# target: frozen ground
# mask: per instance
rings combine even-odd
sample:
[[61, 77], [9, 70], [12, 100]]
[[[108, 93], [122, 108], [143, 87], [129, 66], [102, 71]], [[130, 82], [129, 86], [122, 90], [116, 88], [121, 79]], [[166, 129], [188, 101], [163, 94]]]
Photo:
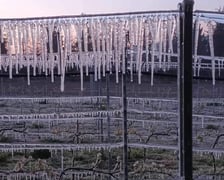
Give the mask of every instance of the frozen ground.
[[[103, 150], [102, 167], [97, 167], [101, 170], [107, 171], [109, 158], [108, 150], [110, 150], [112, 158], [112, 168], [116, 166], [116, 156], [122, 156], [122, 128], [121, 83], [116, 84], [113, 76], [111, 76], [110, 89], [110, 106], [107, 110], [106, 99], [106, 84], [104, 79], [100, 82], [94, 82], [92, 77], [85, 79], [83, 92], [80, 91], [79, 78], [75, 76], [66, 78], [65, 85], [65, 92], [61, 94], [59, 86], [59, 77], [53, 85], [48, 78], [35, 78], [31, 80], [31, 86], [27, 86], [25, 78], [16, 78], [12, 80], [1, 78], [0, 100], [1, 152], [1, 156], [11, 153], [4, 165], [0, 163], [3, 173], [11, 171], [23, 158], [29, 156], [36, 149], [49, 149], [52, 157], [46, 160], [47, 168], [40, 171], [44, 172], [40, 175], [42, 179], [49, 177], [49, 172], [45, 169], [51, 169], [53, 179], [57, 177], [61, 170], [70, 167], [80, 167], [89, 168], [96, 161], [98, 152]], [[148, 178], [161, 179], [174, 179], [178, 172], [177, 144], [178, 137], [177, 106], [177, 94], [176, 77], [155, 77], [154, 86], [150, 86], [150, 77], [144, 75], [142, 84], [138, 86], [137, 81], [128, 84], [128, 119], [130, 176], [136, 179]], [[210, 81], [202, 80], [194, 80], [193, 86], [194, 102], [193, 106], [194, 116], [193, 136], [194, 152], [194, 174], [197, 179], [203, 179], [202, 174], [223, 174], [223, 148], [224, 142], [222, 138], [224, 114], [223, 109], [224, 104], [223, 81], [217, 81], [214, 87]], [[76, 171], [68, 173], [68, 177], [76, 179], [87, 179], [92, 176], [91, 172]], [[25, 164], [23, 168], [28, 175], [34, 175], [39, 171], [35, 167], [36, 160], [32, 159], [29, 167]], [[115, 176], [119, 178], [123, 175], [115, 172]], [[108, 128], [110, 135], [110, 142], [108, 145]], [[111, 119], [108, 125], [108, 114]], [[218, 142], [214, 143], [220, 135]], [[94, 175], [96, 179], [101, 176]], [[217, 168], [214, 170], [214, 163]]]

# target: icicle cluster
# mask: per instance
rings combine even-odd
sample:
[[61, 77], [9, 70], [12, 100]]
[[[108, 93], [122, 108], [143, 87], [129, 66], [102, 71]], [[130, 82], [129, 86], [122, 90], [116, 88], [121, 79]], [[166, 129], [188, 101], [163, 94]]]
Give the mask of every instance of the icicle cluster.
[[110, 115], [112, 117], [121, 115], [122, 111], [120, 110], [112, 110], [110, 111], [94, 111], [82, 112], [66, 113], [62, 113], [58, 114], [54, 113], [46, 114], [30, 114], [12, 115], [0, 115], [0, 120], [9, 121], [14, 121], [14, 120], [18, 121], [22, 121], [41, 120], [46, 120], [44, 121], [50, 120], [69, 119], [79, 118], [92, 117], [107, 117], [107, 115]]
[[98, 151], [102, 150], [109, 151], [113, 149], [117, 149], [123, 147], [123, 145], [122, 143], [118, 143], [108, 144], [109, 143], [101, 144], [63, 144], [63, 146], [60, 144], [4, 144], [0, 143], [0, 152], [24, 152], [25, 149], [28, 150], [32, 151], [38, 149], [49, 149], [49, 151], [53, 153], [53, 152], [58, 153], [59, 150], [61, 154], [62, 149], [66, 151], [71, 150], [85, 151], [89, 151], [98, 150]]
[[[1, 45], [5, 47], [0, 49], [0, 69], [9, 73], [9, 79], [13, 78], [13, 73], [17, 74], [22, 70], [26, 69], [27, 75], [27, 84], [30, 85], [30, 76], [40, 74], [50, 75], [52, 83], [55, 81], [54, 76], [56, 74], [61, 76], [61, 91], [64, 91], [65, 72], [70, 71], [80, 72], [80, 87], [82, 91], [84, 88], [84, 74], [88, 76], [90, 72], [94, 72], [94, 77], [95, 81], [102, 78], [101, 76], [105, 76], [106, 72], [115, 72], [116, 76], [116, 82], [119, 83], [119, 73], [125, 71], [125, 47], [127, 46], [125, 36], [128, 31], [129, 34], [128, 51], [130, 55], [128, 59], [128, 70], [130, 71], [131, 81], [133, 81], [133, 73], [136, 72], [138, 76], [138, 82], [140, 85], [142, 71], [151, 71], [151, 85], [153, 85], [154, 71], [158, 69], [165, 71], [177, 66], [177, 62], [172, 59], [178, 57], [178, 50], [174, 49], [174, 41], [178, 41], [179, 31], [178, 23], [179, 18], [177, 13], [146, 13], [142, 14], [107, 16], [75, 17], [62, 18], [12, 20], [0, 20], [0, 35]], [[193, 68], [195, 76], [199, 76], [200, 69], [205, 68], [200, 60], [205, 59], [211, 62], [210, 68], [212, 73], [213, 85], [215, 84], [216, 69], [220, 72], [223, 68], [224, 61], [222, 57], [215, 57], [214, 52], [214, 42], [213, 38], [215, 21], [200, 16], [198, 13], [195, 19], [194, 60]], [[210, 56], [206, 56], [198, 55], [198, 49], [199, 29], [202, 21], [206, 23], [208, 31], [210, 51]]]
[[137, 72], [139, 85], [141, 82], [141, 73], [143, 69], [149, 70], [150, 65], [152, 74], [151, 84], [153, 84], [153, 73], [159, 62], [159, 68], [161, 68], [163, 63], [167, 62], [169, 66], [163, 66], [164, 69], [169, 68], [173, 51], [173, 42], [176, 26], [176, 13], [160, 14], [151, 14], [143, 14], [116, 16], [109, 16], [70, 18], [22, 20], [16, 21], [17, 20], [0, 21], [0, 29], [1, 43], [6, 44], [6, 54], [0, 53], [0, 70], [9, 71], [9, 78], [13, 77], [14, 68], [17, 75], [21, 69], [26, 68], [27, 74], [27, 82], [30, 86], [30, 76], [44, 73], [51, 76], [51, 81], [54, 82], [54, 75], [57, 74], [61, 76], [61, 91], [64, 91], [65, 73], [69, 70], [80, 71], [81, 89], [84, 90], [84, 74], [88, 75], [90, 71], [94, 71], [95, 82], [107, 73], [107, 71], [115, 71], [117, 84], [119, 81], [119, 73], [125, 71], [125, 61], [126, 33], [129, 32], [129, 40], [128, 44], [130, 56], [128, 63], [128, 68], [131, 73], [131, 79], [133, 82], [133, 72]]

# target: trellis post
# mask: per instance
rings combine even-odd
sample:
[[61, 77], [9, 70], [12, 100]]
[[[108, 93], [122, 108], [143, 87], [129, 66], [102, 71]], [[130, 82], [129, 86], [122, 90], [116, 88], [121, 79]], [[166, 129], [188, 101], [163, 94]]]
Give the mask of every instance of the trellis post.
[[179, 114], [180, 134], [180, 162], [180, 174], [182, 179], [187, 180], [192, 180], [193, 176], [192, 169], [192, 34], [193, 10], [194, 0], [184, 0], [181, 5], [182, 11], [180, 18], [180, 23], [183, 22], [180, 28], [180, 51], [179, 68], [178, 72], [179, 86]]

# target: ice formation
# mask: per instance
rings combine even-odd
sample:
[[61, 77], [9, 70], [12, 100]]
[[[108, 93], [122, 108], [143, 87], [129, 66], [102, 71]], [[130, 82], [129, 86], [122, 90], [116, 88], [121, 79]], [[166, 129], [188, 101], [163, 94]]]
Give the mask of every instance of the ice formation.
[[[26, 68], [27, 74], [27, 84], [30, 85], [30, 75], [36, 76], [37, 74], [44, 73], [51, 76], [51, 81], [54, 82], [54, 76], [56, 73], [61, 76], [61, 91], [64, 91], [65, 72], [70, 71], [80, 72], [80, 89], [84, 90], [84, 74], [89, 75], [89, 72], [94, 72], [94, 77], [95, 81], [104, 77], [107, 71], [116, 73], [116, 82], [119, 83], [119, 73], [125, 71], [125, 49], [127, 46], [129, 55], [128, 60], [128, 70], [130, 71], [131, 81], [133, 81], [133, 73], [136, 72], [138, 77], [138, 83], [141, 84], [141, 77], [142, 71], [151, 71], [151, 85], [153, 85], [154, 73], [156, 69], [168, 70], [172, 67], [177, 67], [178, 50], [174, 49], [174, 42], [178, 41], [179, 31], [179, 16], [175, 11], [168, 13], [148, 13], [125, 15], [116, 15], [96, 16], [45, 18], [24, 19], [20, 20], [13, 19], [0, 21], [0, 29], [1, 43], [6, 44], [7, 53], [0, 51], [0, 70], [8, 71], [10, 79], [13, 78], [14, 68], [17, 75], [22, 68]], [[219, 73], [223, 65], [223, 60], [214, 56], [214, 45], [213, 38], [215, 21], [201, 17], [198, 13], [195, 18], [194, 60], [193, 67], [194, 71], [194, 75], [199, 75], [201, 67], [201, 59], [207, 59], [211, 61], [211, 67], [213, 82], [215, 85], [215, 64], [218, 62]], [[211, 56], [202, 56], [197, 53], [198, 46], [199, 28], [202, 21], [206, 23], [208, 27], [209, 41]], [[125, 36], [129, 32], [129, 39], [127, 45]], [[173, 61], [174, 56], [177, 62]]]
[[175, 13], [156, 14], [134, 14], [130, 16], [125, 15], [117, 16], [105, 16], [64, 18], [40, 19], [9, 20], [0, 22], [1, 38], [1, 42], [7, 44], [7, 54], [0, 54], [0, 68], [9, 72], [9, 78], [13, 78], [13, 69], [18, 74], [22, 68], [26, 68], [27, 74], [27, 84], [30, 85], [30, 75], [36, 76], [39, 73], [44, 73], [51, 76], [51, 81], [54, 82], [54, 74], [57, 73], [61, 76], [61, 91], [64, 91], [64, 87], [65, 73], [69, 70], [79, 71], [81, 83], [81, 90], [83, 90], [84, 74], [88, 75], [90, 71], [94, 71], [94, 77], [95, 81], [102, 78], [101, 76], [105, 76], [106, 71], [115, 72], [116, 76], [116, 82], [119, 83], [119, 73], [125, 71], [125, 49], [127, 45], [125, 38], [126, 33], [129, 32], [129, 40], [128, 45], [130, 57], [128, 64], [128, 68], [131, 73], [131, 81], [133, 81], [133, 72], [136, 71], [138, 75], [138, 82], [141, 83], [141, 74], [144, 67], [148, 72], [151, 65], [152, 78], [150, 83], [153, 84], [153, 73], [154, 73], [156, 57], [160, 57], [160, 68], [161, 66], [161, 60], [170, 62], [170, 54], [166, 60], [166, 55], [162, 56], [162, 53], [167, 53], [173, 49], [172, 45], [176, 23]]

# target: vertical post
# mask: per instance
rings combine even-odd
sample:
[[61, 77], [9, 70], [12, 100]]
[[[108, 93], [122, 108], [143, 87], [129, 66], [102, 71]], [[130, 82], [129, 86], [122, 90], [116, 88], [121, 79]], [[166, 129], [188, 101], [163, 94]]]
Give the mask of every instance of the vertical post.
[[[106, 73], [106, 85], [107, 101], [107, 110], [109, 113], [110, 107], [110, 96], [109, 92], [110, 93], [109, 89], [110, 77], [110, 73], [108, 70]], [[111, 143], [111, 139], [110, 134], [111, 134], [110, 129], [110, 116], [108, 112], [107, 115], [107, 131], [108, 135], [107, 133], [108, 136], [107, 143], [111, 144], [109, 143]], [[108, 166], [109, 172], [111, 172], [111, 153], [109, 149]], [[109, 176], [108, 180], [111, 180], [111, 176]]]
[[64, 169], [64, 156], [63, 149], [61, 149], [61, 171], [65, 170]]
[[182, 133], [183, 149], [183, 164], [184, 180], [192, 180], [193, 176], [192, 169], [192, 29], [193, 13], [193, 9], [194, 1], [192, 0], [184, 0], [182, 4], [184, 14], [183, 23], [183, 59], [179, 60], [182, 61], [182, 69], [180, 81], [181, 81], [181, 89], [183, 92], [183, 96], [181, 101], [183, 105], [180, 105], [182, 113], [183, 121], [182, 120], [183, 129]]
[[123, 168], [124, 180], [128, 180], [128, 156], [127, 135], [128, 137], [127, 130], [127, 94], [126, 85], [127, 69], [128, 51], [129, 34], [127, 31], [125, 38], [125, 70], [126, 71], [122, 72], [122, 86], [123, 104], [123, 144]]
[[[102, 144], [104, 140], [103, 133], [103, 120], [101, 116], [98, 124], [99, 125], [100, 137], [101, 142]], [[98, 82], [98, 96], [101, 97], [102, 93], [102, 86], [101, 77]], [[98, 105], [100, 110], [102, 107], [102, 103], [101, 102], [97, 102], [100, 103]]]
[[178, 82], [177, 80], [178, 88], [178, 99], [179, 105], [178, 103], [178, 108], [179, 114], [178, 112], [179, 126], [178, 131], [179, 141], [178, 147], [179, 145], [179, 176], [182, 178], [184, 174], [183, 170], [183, 133], [183, 118], [184, 120], [183, 113], [183, 105], [184, 101], [183, 96], [183, 10], [182, 3], [180, 3], [178, 4], [179, 12], [179, 23], [178, 28], [179, 26], [178, 32], [179, 30], [178, 47], [178, 55], [179, 53], [178, 60]]

